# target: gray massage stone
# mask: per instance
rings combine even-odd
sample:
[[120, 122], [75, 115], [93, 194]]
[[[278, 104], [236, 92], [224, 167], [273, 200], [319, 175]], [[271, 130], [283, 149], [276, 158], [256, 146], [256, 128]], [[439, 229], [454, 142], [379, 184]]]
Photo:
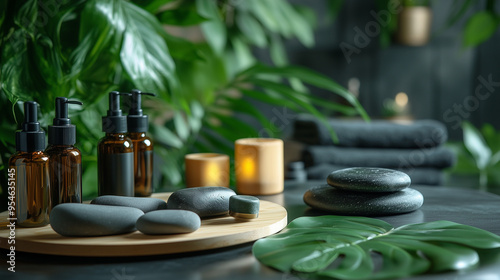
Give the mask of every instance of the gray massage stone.
[[194, 212], [183, 210], [170, 210], [159, 210], [150, 212], [145, 214], [137, 220], [136, 226], [138, 230], [145, 234], [151, 235], [172, 234], [188, 233], [196, 231], [200, 227], [201, 223], [200, 217]]
[[56, 205], [50, 212], [50, 224], [54, 231], [64, 236], [80, 237], [114, 235], [132, 232], [136, 230], [135, 226], [138, 218], [145, 213], [137, 208], [118, 206], [99, 205], [91, 204], [67, 203]]
[[327, 178], [327, 183], [332, 186], [339, 189], [360, 192], [391, 192], [403, 190], [411, 184], [411, 179], [406, 173], [399, 171], [390, 169], [380, 168], [356, 167], [352, 168], [348, 168], [332, 172]]
[[235, 218], [248, 219], [253, 219], [258, 217], [259, 212], [260, 200], [254, 196], [242, 195], [235, 195], [230, 197], [229, 202], [229, 214]]
[[380, 216], [400, 214], [414, 211], [418, 209], [422, 206], [424, 199], [420, 192], [411, 188], [403, 189], [405, 190], [389, 193], [365, 193], [345, 191], [334, 188], [328, 185], [322, 185], [308, 190], [304, 195], [303, 199], [305, 203], [315, 209], [328, 212], [339, 215], [376, 216]]
[[224, 187], [197, 187], [193, 188], [188, 188], [175, 191], [169, 198], [167, 202], [167, 209], [180, 209], [194, 212], [202, 218], [228, 214], [229, 208], [229, 198], [235, 194], [234, 190]]
[[103, 195], [105, 196], [100, 196], [91, 201], [91, 204], [109, 205], [118, 206], [124, 206], [137, 208], [141, 210], [145, 213], [157, 210], [166, 209], [167, 203], [163, 200], [155, 198], [139, 197], [131, 197], [111, 195]]

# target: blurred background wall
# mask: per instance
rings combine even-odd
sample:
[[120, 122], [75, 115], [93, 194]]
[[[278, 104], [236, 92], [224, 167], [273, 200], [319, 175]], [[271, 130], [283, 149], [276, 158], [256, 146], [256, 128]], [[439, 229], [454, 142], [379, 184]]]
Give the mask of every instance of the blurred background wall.
[[[352, 0], [344, 1], [336, 17], [332, 20], [327, 1], [292, 0], [292, 3], [307, 6], [314, 10], [318, 18], [318, 26], [315, 32], [316, 45], [311, 49], [307, 49], [296, 40], [286, 41], [285, 46], [292, 64], [307, 66], [330, 77], [352, 91], [358, 91], [360, 101], [372, 118], [384, 118], [384, 100], [394, 99], [397, 93], [402, 92], [407, 93], [409, 114], [413, 119], [434, 119], [446, 123], [451, 140], [460, 139], [462, 134], [460, 127], [460, 121], [469, 121], [478, 126], [484, 123], [491, 123], [496, 129], [500, 129], [500, 118], [498, 114], [500, 103], [500, 85], [494, 83], [489, 89], [485, 84], [480, 90], [480, 98], [475, 96], [475, 88], [489, 79], [495, 82], [500, 83], [500, 32], [498, 28], [490, 39], [476, 47], [463, 47], [463, 32], [467, 19], [472, 15], [484, 9], [487, 1], [474, 1], [456, 23], [445, 29], [453, 7], [464, 1], [430, 1], [432, 13], [431, 37], [427, 44], [420, 46], [407, 46], [392, 42], [388, 47], [381, 47], [379, 35], [367, 36], [365, 29], [369, 23], [375, 21], [373, 13], [380, 10], [375, 1]], [[342, 42], [354, 47], [360, 46], [357, 27], [370, 39], [366, 46], [360, 47], [346, 59], [345, 52], [342, 48]], [[335, 99], [335, 96], [313, 89], [314, 93], [328, 99]], [[262, 59], [266, 59], [267, 51], [256, 49], [257, 55]], [[496, 12], [500, 12], [500, 5], [496, 5]], [[377, 30], [372, 27], [373, 33]]]

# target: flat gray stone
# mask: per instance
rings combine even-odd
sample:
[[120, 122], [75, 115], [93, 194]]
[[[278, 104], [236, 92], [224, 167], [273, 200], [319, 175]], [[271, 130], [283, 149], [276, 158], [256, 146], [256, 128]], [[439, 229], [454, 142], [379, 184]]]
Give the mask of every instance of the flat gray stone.
[[167, 209], [178, 209], [191, 211], [196, 213], [202, 218], [228, 214], [229, 208], [229, 198], [234, 195], [236, 195], [234, 191], [225, 187], [197, 187], [193, 188], [188, 188], [175, 191], [169, 198], [167, 202]]
[[229, 214], [237, 218], [246, 219], [250, 219], [257, 218], [259, 213], [260, 201], [257, 197], [245, 195], [234, 195], [229, 198]]
[[303, 199], [305, 203], [313, 208], [339, 215], [376, 216], [380, 216], [400, 214], [414, 211], [418, 209], [422, 206], [424, 199], [421, 193], [415, 189], [409, 188], [400, 191], [389, 193], [363, 193], [339, 190], [328, 185], [322, 185], [310, 189], [305, 193]]
[[140, 217], [137, 221], [136, 226], [138, 230], [145, 234], [154, 235], [188, 233], [196, 231], [200, 227], [201, 223], [200, 217], [195, 212], [184, 210], [171, 210], [167, 209], [165, 210], [159, 210], [150, 212]]
[[411, 179], [406, 173], [399, 171], [390, 169], [380, 168], [354, 167], [335, 171], [328, 175], [327, 179], [327, 183], [332, 186], [338, 189], [361, 192], [391, 192], [403, 190], [411, 185]]
[[50, 215], [50, 224], [54, 231], [64, 236], [80, 237], [114, 235], [132, 232], [136, 230], [135, 226], [138, 218], [144, 214], [140, 209], [129, 207], [74, 203], [59, 204], [52, 209]]
[[152, 211], [159, 210], [167, 208], [167, 203], [163, 200], [155, 198], [145, 197], [131, 197], [111, 195], [103, 195], [105, 196], [100, 196], [91, 201], [91, 204], [107, 205], [120, 206], [132, 207], [137, 208], [141, 210], [145, 213]]

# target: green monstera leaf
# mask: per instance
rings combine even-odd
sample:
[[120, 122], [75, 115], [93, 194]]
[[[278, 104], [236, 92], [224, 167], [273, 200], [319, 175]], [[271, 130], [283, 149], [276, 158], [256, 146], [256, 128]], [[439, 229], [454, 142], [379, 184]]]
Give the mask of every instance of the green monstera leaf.
[[361, 217], [321, 216], [319, 217], [303, 217], [295, 219], [279, 234], [258, 240], [253, 247], [253, 253], [260, 262], [283, 272], [292, 272], [308, 278], [359, 279], [381, 279], [396, 278], [419, 274], [468, 269], [478, 266], [484, 252], [500, 248], [500, 236], [477, 228], [448, 221], [439, 221], [407, 225], [396, 228], [381, 220]]

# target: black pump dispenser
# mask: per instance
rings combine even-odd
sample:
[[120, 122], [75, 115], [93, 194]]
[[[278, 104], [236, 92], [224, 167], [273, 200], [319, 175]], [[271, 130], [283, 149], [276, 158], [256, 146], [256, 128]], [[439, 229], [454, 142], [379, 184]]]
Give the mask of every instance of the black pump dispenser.
[[55, 117], [53, 120], [53, 125], [49, 127], [48, 141], [50, 145], [66, 145], [71, 146], [75, 144], [76, 140], [76, 129], [75, 125], [72, 125], [70, 120], [68, 117], [68, 104], [74, 104], [83, 105], [83, 103], [79, 101], [69, 100], [64, 97], [57, 97], [55, 101]]
[[102, 131], [108, 133], [127, 133], [127, 117], [122, 115], [122, 111], [120, 108], [120, 95], [130, 95], [130, 93], [121, 93], [117, 91], [113, 91], [109, 93], [109, 109], [107, 112], [107, 116], [102, 117]]
[[45, 149], [45, 132], [40, 128], [40, 124], [37, 119], [37, 102], [32, 101], [28, 101], [24, 103], [24, 113], [25, 119], [22, 125], [22, 130], [17, 132], [16, 133], [16, 151], [29, 152], [41, 151]]
[[156, 94], [152, 93], [148, 93], [135, 89], [131, 91], [131, 104], [127, 118], [127, 122], [128, 132], [146, 132], [148, 129], [148, 116], [143, 114], [141, 106], [141, 95], [145, 95], [156, 96]]

